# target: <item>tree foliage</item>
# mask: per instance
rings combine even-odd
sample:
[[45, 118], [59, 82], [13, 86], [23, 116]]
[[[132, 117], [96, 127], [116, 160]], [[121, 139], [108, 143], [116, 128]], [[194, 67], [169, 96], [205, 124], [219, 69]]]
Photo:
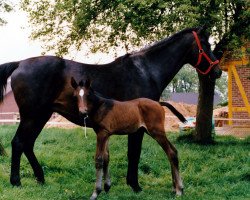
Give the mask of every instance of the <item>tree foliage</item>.
[[[83, 45], [91, 45], [92, 51], [108, 51], [111, 47], [124, 48], [129, 51], [136, 46], [144, 46], [148, 43], [159, 40], [184, 28], [206, 25], [214, 39], [215, 43], [214, 54], [219, 58], [220, 51], [235, 49], [250, 39], [250, 0], [160, 0], [53, 0], [23, 0], [21, 6], [29, 15], [30, 24], [33, 29], [32, 38], [44, 41], [46, 50], [51, 50], [56, 51], [58, 55], [62, 55], [66, 54], [73, 48], [80, 50]], [[199, 96], [197, 116], [196, 137], [197, 141], [204, 142], [211, 140], [212, 115], [213, 103], [213, 95], [215, 87], [215, 82], [208, 84], [206, 78], [199, 75]]]
[[[13, 10], [11, 9], [13, 9], [11, 5], [8, 1], [4, 0], [0, 0], [0, 13], [9, 12]], [[4, 20], [4, 19], [0, 14], [0, 26], [4, 25], [5, 23], [6, 25], [6, 20]]]
[[203, 1], [194, 0], [98, 0], [23, 0], [21, 6], [29, 15], [30, 22], [33, 29], [32, 38], [41, 40], [45, 42], [47, 50], [56, 50], [59, 55], [67, 54], [71, 47], [80, 49], [82, 45], [90, 41], [91, 45], [93, 51], [108, 51], [111, 46], [123, 47], [130, 51], [132, 46], [140, 46], [146, 43], [158, 40], [182, 29], [188, 27], [193, 27], [206, 24], [207, 26], [218, 43], [217, 48], [221, 49], [226, 46], [235, 48], [235, 45], [240, 45], [240, 41], [250, 38], [249, 17], [250, 19], [249, 1], [241, 0], [201, 0]]

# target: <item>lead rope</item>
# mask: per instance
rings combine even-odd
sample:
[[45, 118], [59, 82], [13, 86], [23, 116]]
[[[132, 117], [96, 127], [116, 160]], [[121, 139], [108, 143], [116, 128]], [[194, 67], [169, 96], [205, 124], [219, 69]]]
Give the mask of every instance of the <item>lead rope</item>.
[[85, 118], [84, 116], [84, 132], [85, 138], [87, 138], [87, 134], [85, 133], [87, 133], [86, 120], [88, 117], [88, 116], [87, 114]]

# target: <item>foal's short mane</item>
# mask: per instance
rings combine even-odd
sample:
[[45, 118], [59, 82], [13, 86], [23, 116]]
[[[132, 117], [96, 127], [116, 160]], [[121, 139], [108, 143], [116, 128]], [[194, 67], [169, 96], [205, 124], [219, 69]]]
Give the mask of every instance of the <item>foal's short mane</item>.
[[177, 33], [163, 39], [143, 48], [139, 51], [136, 53], [144, 53], [149, 52], [156, 49], [161, 48], [161, 47], [169, 44], [174, 41], [178, 38], [187, 33], [191, 33], [190, 32], [199, 30], [199, 27], [195, 28], [187, 28]]

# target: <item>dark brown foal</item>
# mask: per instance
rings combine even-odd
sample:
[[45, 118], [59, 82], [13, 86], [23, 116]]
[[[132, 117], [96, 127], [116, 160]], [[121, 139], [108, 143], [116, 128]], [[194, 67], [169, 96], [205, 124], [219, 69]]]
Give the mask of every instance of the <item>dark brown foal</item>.
[[104, 174], [105, 183], [104, 186], [105, 191], [109, 190], [111, 185], [108, 168], [109, 160], [108, 141], [110, 136], [115, 134], [118, 135], [130, 134], [136, 132], [139, 128], [144, 128], [146, 133], [156, 140], [165, 152], [170, 162], [173, 182], [173, 187], [176, 194], [180, 196], [183, 192], [183, 184], [179, 172], [177, 151], [167, 138], [165, 132], [164, 124], [165, 120], [165, 112], [162, 105], [167, 107], [183, 122], [187, 121], [173, 106], [165, 102], [158, 102], [145, 98], [140, 98], [123, 102], [104, 98], [96, 94], [90, 86], [90, 81], [87, 80], [84, 84], [82, 80], [78, 85], [73, 77], [71, 81], [72, 86], [75, 90], [74, 95], [77, 99], [80, 114], [81, 113], [89, 117], [97, 135], [97, 144], [95, 160], [96, 174], [96, 182], [94, 191], [90, 199], [96, 199], [102, 188], [102, 178]]

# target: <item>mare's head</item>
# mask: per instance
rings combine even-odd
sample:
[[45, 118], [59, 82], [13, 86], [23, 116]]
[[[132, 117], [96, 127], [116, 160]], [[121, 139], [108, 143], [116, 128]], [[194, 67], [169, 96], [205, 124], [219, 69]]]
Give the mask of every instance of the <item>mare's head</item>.
[[208, 40], [209, 36], [206, 32], [204, 28], [203, 27], [195, 31], [192, 32], [194, 40], [192, 47], [190, 64], [192, 64], [200, 74], [207, 75], [213, 80], [214, 80], [221, 77], [222, 72], [219, 66], [219, 61], [212, 52], [210, 44]]
[[73, 95], [76, 99], [78, 108], [79, 110], [79, 114], [84, 115], [86, 115], [88, 112], [88, 108], [87, 97], [89, 93], [90, 89], [90, 82], [91, 81], [87, 80], [84, 82], [82, 79], [78, 84], [76, 81], [72, 76], [71, 81], [71, 85], [74, 89]]

